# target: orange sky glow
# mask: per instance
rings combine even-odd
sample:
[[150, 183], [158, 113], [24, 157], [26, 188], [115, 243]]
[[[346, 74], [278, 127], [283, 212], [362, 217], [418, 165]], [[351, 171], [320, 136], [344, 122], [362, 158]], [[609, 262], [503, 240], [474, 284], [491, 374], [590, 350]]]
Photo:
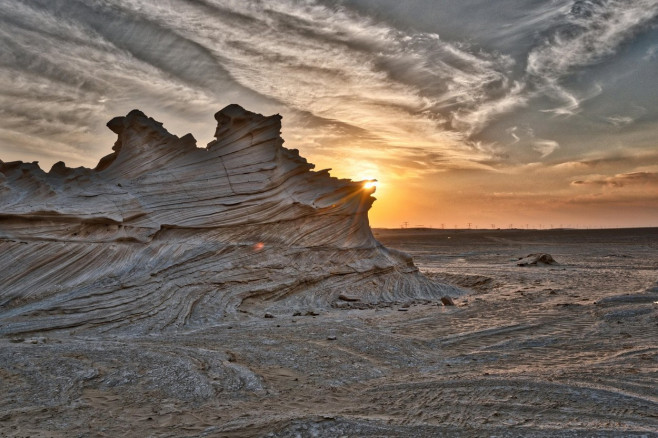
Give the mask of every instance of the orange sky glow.
[[378, 181], [369, 223], [374, 227], [421, 226], [439, 228], [658, 227], [658, 0], [626, 1], [555, 0], [550, 2], [519, 0], [492, 1], [486, 0], [347, 0], [339, 2], [282, 0], [274, 2], [213, 0], [209, 2], [111, 0], [100, 2], [28, 0], [4, 3], [0, 9], [2, 60], [0, 64], [0, 161], [38, 161], [45, 171], [60, 160], [71, 166], [94, 167], [100, 158], [109, 153], [116, 137], [104, 126], [109, 120], [137, 108], [162, 123], [174, 135], [193, 134], [202, 148], [212, 139], [215, 112], [232, 102], [263, 115], [281, 114], [285, 147], [295, 148], [319, 170], [331, 167], [333, 177]]

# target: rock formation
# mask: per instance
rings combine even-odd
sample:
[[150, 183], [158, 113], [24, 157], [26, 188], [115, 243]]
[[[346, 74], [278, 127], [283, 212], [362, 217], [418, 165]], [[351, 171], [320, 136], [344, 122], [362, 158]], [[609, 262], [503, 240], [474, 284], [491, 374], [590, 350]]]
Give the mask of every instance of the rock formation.
[[535, 266], [550, 265], [554, 265], [558, 264], [550, 254], [540, 253], [534, 253], [519, 259], [516, 266]]
[[145, 332], [196, 327], [223, 319], [268, 314], [281, 315], [302, 307], [324, 308], [336, 305], [343, 292], [366, 304], [420, 299], [437, 299], [456, 290], [421, 276], [409, 255], [383, 247], [372, 235], [366, 215], [374, 199], [363, 183], [331, 177], [327, 170], [318, 171], [295, 151], [282, 147], [280, 115], [266, 117], [246, 111], [238, 105], [229, 105], [215, 115], [218, 124], [214, 141], [199, 149], [191, 133], [180, 138], [167, 132], [161, 124], [136, 110], [108, 122], [108, 127], [119, 136], [110, 155], [102, 158], [95, 169], [69, 168], [59, 161], [47, 174], [35, 163], [0, 163], [0, 333], [8, 334], [56, 329]]

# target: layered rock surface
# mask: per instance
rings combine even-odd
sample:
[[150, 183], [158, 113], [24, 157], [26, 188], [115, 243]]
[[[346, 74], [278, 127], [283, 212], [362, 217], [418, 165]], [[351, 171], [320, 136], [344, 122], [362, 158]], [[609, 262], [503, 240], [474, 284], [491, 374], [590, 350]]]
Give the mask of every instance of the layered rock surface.
[[331, 177], [327, 170], [317, 172], [297, 151], [282, 147], [280, 115], [265, 117], [232, 104], [214, 115], [218, 123], [214, 141], [200, 149], [190, 133], [180, 138], [167, 132], [161, 124], [136, 110], [110, 121], [107, 126], [118, 135], [112, 154], [102, 158], [95, 169], [68, 168], [60, 161], [47, 174], [35, 163], [0, 163], [0, 333], [9, 334], [42, 330], [65, 329], [142, 333], [207, 325], [222, 319], [265, 313], [286, 314], [299, 307], [336, 307], [341, 294], [347, 293], [365, 305], [414, 299], [436, 299], [455, 290], [421, 276], [409, 255], [383, 247], [372, 235], [366, 215], [374, 199], [363, 183]]

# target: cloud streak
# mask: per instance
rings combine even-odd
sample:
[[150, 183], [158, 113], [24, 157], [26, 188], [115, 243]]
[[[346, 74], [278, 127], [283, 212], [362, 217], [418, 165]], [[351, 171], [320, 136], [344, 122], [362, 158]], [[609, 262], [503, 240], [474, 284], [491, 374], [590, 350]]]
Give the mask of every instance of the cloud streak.
[[[308, 112], [316, 116], [340, 121], [374, 133], [390, 145], [404, 146], [415, 144], [462, 159], [475, 152], [464, 147], [464, 135], [449, 128], [453, 112], [479, 107], [493, 93], [510, 86], [504, 71], [512, 61], [505, 57], [472, 52], [441, 40], [435, 33], [406, 33], [357, 14], [343, 7], [325, 7], [314, 2], [282, 1], [272, 3], [226, 2], [220, 4], [205, 2], [206, 7], [214, 7], [217, 12], [209, 17], [207, 12], [195, 8], [175, 9], [170, 2], [161, 2], [149, 9], [148, 15], [174, 31], [212, 50], [217, 57], [222, 57], [225, 67], [233, 79], [245, 87], [276, 100], [295, 110]], [[136, 2], [122, 2], [123, 7], [137, 10]], [[248, 16], [249, 20], [233, 20], [235, 16]]]
[[577, 69], [595, 64], [615, 53], [619, 46], [654, 21], [658, 15], [658, 0], [578, 0], [572, 4], [563, 22], [558, 25], [551, 35], [528, 55], [526, 71], [530, 78], [542, 92], [561, 102], [563, 106], [553, 111], [558, 114], [573, 114], [579, 106], [580, 100], [577, 96], [562, 85], [562, 80]]
[[[11, 60], [0, 71], [3, 77], [2, 99], [7, 117], [4, 130], [27, 129], [30, 135], [71, 132], [71, 124], [61, 123], [63, 118], [76, 127], [101, 126], [113, 110], [130, 99], [137, 105], [156, 106], [167, 110], [200, 113], [220, 100], [252, 100], [267, 108], [285, 107], [291, 112], [350, 125], [389, 145], [403, 148], [412, 145], [445, 155], [454, 163], [484, 159], [480, 151], [469, 146], [463, 133], [450, 127], [453, 112], [475, 111], [494, 94], [510, 86], [504, 71], [512, 61], [503, 56], [480, 53], [442, 41], [435, 33], [406, 33], [359, 15], [343, 7], [326, 7], [310, 1], [284, 1], [272, 3], [227, 1], [176, 1], [148, 2], [124, 0], [102, 3], [93, 2], [28, 0], [18, 3], [3, 1], [3, 59]], [[15, 80], [30, 70], [26, 80]]]
[[[471, 139], [497, 117], [527, 105], [538, 94], [536, 83], [545, 92], [569, 101], [568, 108], [576, 108], [579, 101], [559, 85], [560, 79], [576, 68], [597, 62], [654, 17], [656, 0], [576, 2], [556, 31], [529, 54], [525, 77], [513, 79], [514, 60], [507, 55], [488, 53], [461, 43], [444, 41], [435, 33], [404, 31], [356, 13], [344, 6], [327, 6], [311, 1], [283, 0], [279, 2], [191, 0], [85, 2], [54, 0], [28, 0], [19, 3], [3, 0], [3, 59], [9, 60], [0, 71], [3, 85], [2, 97], [8, 117], [4, 130], [28, 126], [30, 135], [84, 129], [109, 117], [111, 111], [130, 99], [173, 112], [199, 114], [222, 101], [247, 99], [267, 108], [285, 107], [289, 113], [345, 124], [369, 133], [376, 143], [403, 148], [413, 146], [444, 155], [453, 165], [483, 162], [492, 158]], [[545, 144], [531, 144], [545, 156], [554, 151]], [[34, 71], [16, 85], [15, 77]]]
[[619, 174], [608, 177], [597, 177], [581, 180], [576, 180], [571, 183], [574, 185], [590, 185], [617, 188], [633, 186], [639, 186], [650, 187], [654, 193], [654, 195], [658, 194], [658, 173], [654, 172], [635, 172], [631, 173]]
[[533, 149], [541, 154], [541, 158], [545, 158], [559, 148], [559, 143], [552, 140], [547, 140], [539, 139], [533, 142]]

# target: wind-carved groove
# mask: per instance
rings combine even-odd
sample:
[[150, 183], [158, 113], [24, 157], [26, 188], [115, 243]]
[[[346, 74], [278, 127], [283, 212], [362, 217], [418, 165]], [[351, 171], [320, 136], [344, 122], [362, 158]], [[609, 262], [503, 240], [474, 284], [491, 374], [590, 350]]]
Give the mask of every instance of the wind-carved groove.
[[233, 194], [236, 194], [235, 190], [232, 185], [231, 183], [230, 176], [226, 167], [224, 160], [222, 156], [220, 156], [218, 157], [221, 163], [224, 170], [226, 176], [227, 182]]
[[216, 139], [200, 149], [190, 134], [180, 138], [167, 132], [161, 124], [136, 110], [107, 124], [118, 137], [111, 154], [101, 159], [96, 169], [70, 168], [59, 162], [47, 173], [33, 163], [0, 163], [0, 267], [0, 333], [9, 334], [61, 329], [141, 333], [200, 327], [240, 314], [291, 314], [300, 307], [335, 308], [340, 294], [347, 292], [364, 306], [415, 299], [436, 299], [460, 291], [422, 276], [406, 254], [383, 247], [371, 234], [367, 213], [375, 199], [363, 183], [331, 177], [327, 170], [318, 171], [294, 150], [283, 148], [280, 115], [267, 117], [247, 111], [237, 105], [230, 105], [217, 113]]

